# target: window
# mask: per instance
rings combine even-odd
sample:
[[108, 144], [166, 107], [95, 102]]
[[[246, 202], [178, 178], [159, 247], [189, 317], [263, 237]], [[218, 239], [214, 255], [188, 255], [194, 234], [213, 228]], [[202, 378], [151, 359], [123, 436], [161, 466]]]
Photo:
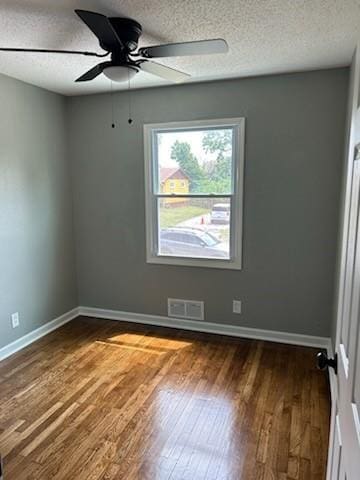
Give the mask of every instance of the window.
[[236, 269], [241, 269], [242, 213], [244, 141], [245, 120], [241, 118], [144, 125], [147, 257], [147, 262], [152, 263]]

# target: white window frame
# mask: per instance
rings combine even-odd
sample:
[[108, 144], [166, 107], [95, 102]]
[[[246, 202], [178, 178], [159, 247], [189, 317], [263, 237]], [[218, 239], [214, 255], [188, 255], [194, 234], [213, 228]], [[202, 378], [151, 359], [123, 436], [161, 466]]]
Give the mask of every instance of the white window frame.
[[[168, 123], [144, 124], [144, 149], [145, 171], [145, 198], [146, 220], [146, 259], [147, 263], [168, 265], [187, 266], [240, 270], [242, 266], [243, 207], [244, 160], [245, 138], [245, 117], [234, 118], [173, 122]], [[155, 172], [153, 157], [154, 148], [152, 140], [154, 133], [161, 131], [215, 128], [218, 127], [234, 127], [233, 144], [233, 190], [231, 194], [171, 194], [157, 193], [155, 189], [157, 172]], [[230, 259], [195, 258], [158, 254], [158, 198], [168, 198], [166, 197], [222, 198], [230, 198], [231, 209], [230, 228]]]

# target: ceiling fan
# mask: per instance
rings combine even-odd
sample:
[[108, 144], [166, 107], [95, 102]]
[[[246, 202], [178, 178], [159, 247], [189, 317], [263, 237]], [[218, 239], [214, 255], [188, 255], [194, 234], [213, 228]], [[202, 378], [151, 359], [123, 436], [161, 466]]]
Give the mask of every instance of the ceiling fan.
[[59, 53], [103, 57], [110, 55], [111, 60], [100, 63], [78, 78], [75, 82], [84, 82], [92, 80], [103, 73], [111, 80], [117, 82], [128, 81], [140, 71], [146, 72], [173, 82], [181, 82], [187, 79], [190, 75], [158, 63], [148, 60], [154, 58], [195, 55], [225, 53], [229, 50], [225, 40], [221, 39], [204, 40], [188, 42], [159, 45], [139, 48], [136, 52], [139, 38], [142, 33], [142, 26], [136, 21], [130, 18], [114, 17], [108, 17], [98, 13], [78, 9], [74, 11], [87, 26], [98, 38], [100, 46], [106, 53], [102, 54], [84, 51], [44, 49], [12, 48], [0, 48], [0, 51], [49, 53]]

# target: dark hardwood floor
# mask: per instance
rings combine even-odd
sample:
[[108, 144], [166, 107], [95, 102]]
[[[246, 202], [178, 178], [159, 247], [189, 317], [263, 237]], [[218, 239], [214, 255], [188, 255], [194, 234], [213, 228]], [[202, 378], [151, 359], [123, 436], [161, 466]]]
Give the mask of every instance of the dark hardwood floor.
[[253, 480], [324, 479], [328, 440], [329, 406], [328, 380], [326, 374], [315, 369], [314, 349], [263, 342], [84, 318], [79, 318], [28, 347], [0, 364], [0, 452], [4, 458], [5, 473], [4, 480], [109, 480], [113, 479], [140, 480]]

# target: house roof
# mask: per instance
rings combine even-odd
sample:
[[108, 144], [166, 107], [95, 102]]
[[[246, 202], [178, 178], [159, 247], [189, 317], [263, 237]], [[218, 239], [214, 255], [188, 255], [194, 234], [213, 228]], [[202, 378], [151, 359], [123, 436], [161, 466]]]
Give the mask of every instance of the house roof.
[[160, 167], [160, 182], [162, 183], [169, 179], [189, 179], [187, 175], [185, 174], [181, 168], [177, 167], [170, 168], [168, 167]]

